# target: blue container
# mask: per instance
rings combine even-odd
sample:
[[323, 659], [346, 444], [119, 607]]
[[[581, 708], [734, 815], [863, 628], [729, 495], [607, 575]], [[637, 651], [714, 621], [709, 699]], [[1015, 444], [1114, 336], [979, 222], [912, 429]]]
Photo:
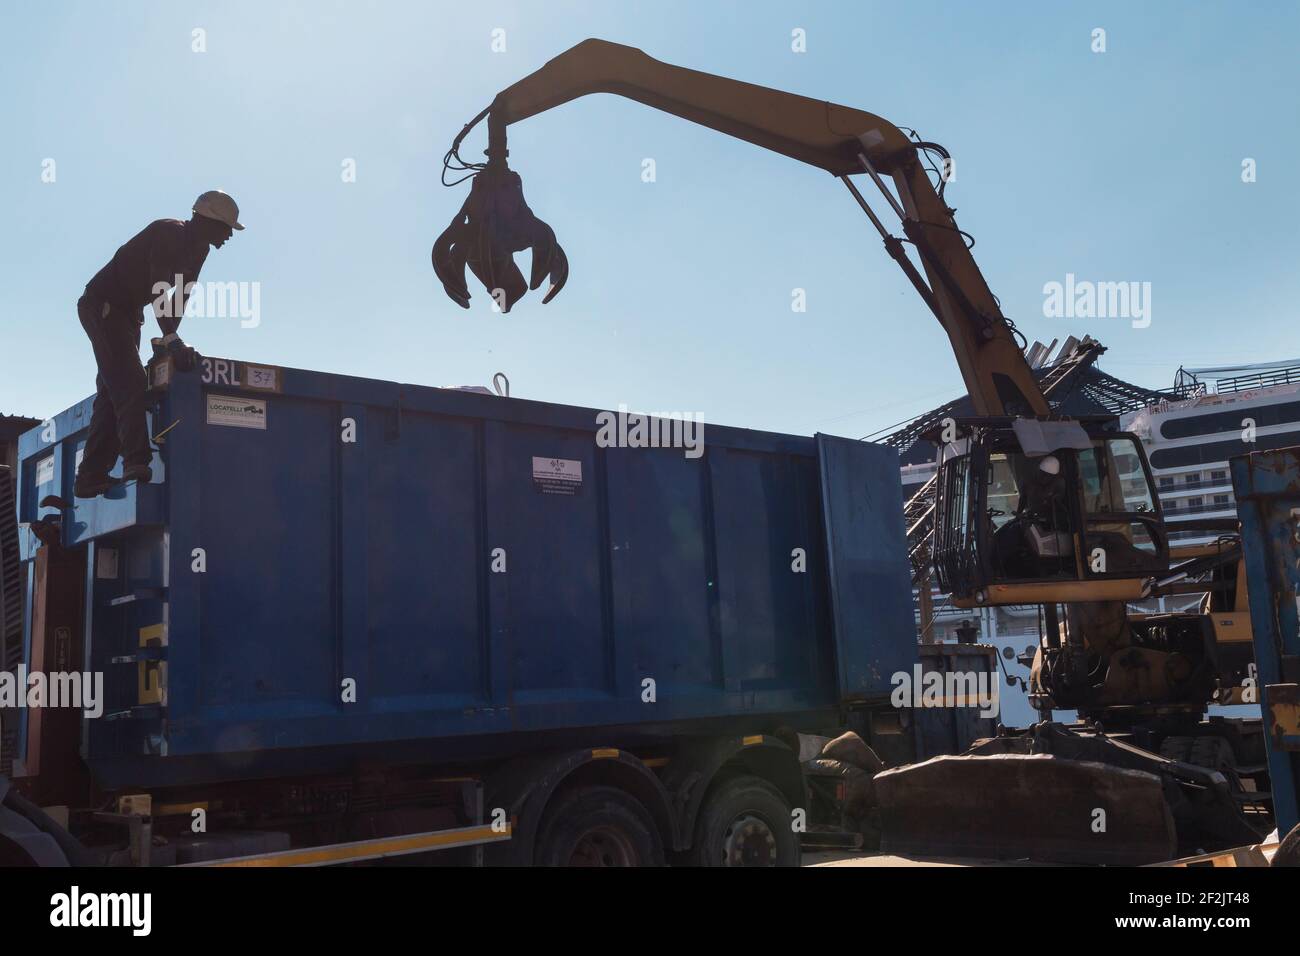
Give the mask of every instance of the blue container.
[[[834, 724], [844, 704], [887, 700], [892, 673], [911, 669], [916, 647], [896, 453], [890, 448], [825, 436], [809, 438], [705, 425], [701, 458], [678, 448], [601, 447], [597, 410], [205, 358], [202, 371], [161, 380], [150, 431], [160, 436], [152, 484], [120, 487], [101, 500], [79, 501], [63, 518], [64, 545], [87, 547], [85, 668], [106, 674], [106, 715], [86, 722], [83, 757], [104, 785], [160, 785], [338, 767], [357, 759], [471, 759], [527, 750], [553, 737], [625, 739], [759, 725], [769, 715], [798, 728]], [[68, 497], [89, 418], [89, 400], [56, 416], [53, 429], [32, 430], [20, 441], [20, 522], [54, 513], [38, 504], [49, 493]], [[37, 544], [29, 528], [22, 546], [29, 562]]]
[[1300, 446], [1239, 456], [1229, 461], [1241, 527], [1260, 702], [1263, 716], [1265, 744], [1276, 821], [1282, 837], [1300, 822]]

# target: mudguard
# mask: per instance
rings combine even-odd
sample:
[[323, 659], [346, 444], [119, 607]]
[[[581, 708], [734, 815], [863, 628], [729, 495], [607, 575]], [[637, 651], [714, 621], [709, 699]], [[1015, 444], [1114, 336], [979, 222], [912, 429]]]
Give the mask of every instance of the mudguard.
[[[6, 799], [9, 795], [10, 784], [7, 778], [0, 776], [0, 865], [11, 866], [28, 864], [47, 867], [65, 867], [70, 865], [68, 859], [53, 836], [43, 830], [25, 816], [10, 807]], [[28, 859], [21, 859], [24, 854]]]

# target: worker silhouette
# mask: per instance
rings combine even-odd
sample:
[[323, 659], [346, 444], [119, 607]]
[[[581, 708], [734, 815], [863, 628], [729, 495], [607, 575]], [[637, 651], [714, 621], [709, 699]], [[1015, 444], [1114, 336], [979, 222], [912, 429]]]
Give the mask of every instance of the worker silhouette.
[[1047, 571], [1055, 558], [1057, 562], [1072, 555], [1073, 540], [1069, 533], [1065, 483], [1059, 459], [1050, 454], [1038, 460], [1037, 465], [1026, 477], [1021, 491], [1020, 508], [1028, 520], [1024, 527], [1027, 541], [1033, 554], [1044, 560], [1045, 566], [1038, 571]]
[[1055, 455], [1048, 455], [1038, 460], [1018, 456], [1016, 470], [1019, 499], [1014, 518], [995, 530], [993, 536], [993, 562], [1001, 574], [1018, 578], [1037, 578], [1059, 574], [1072, 557], [1072, 538], [1070, 534], [1065, 482], [1060, 461]]
[[1054, 455], [1049, 454], [1036, 461], [1036, 467], [1027, 471], [1021, 491], [1021, 509], [1026, 513], [1037, 516], [1045, 525], [1055, 527], [1057, 513], [1063, 508], [1065, 487], [1059, 459]]
[[[177, 335], [189, 291], [208, 255], [209, 247], [220, 248], [235, 230], [242, 230], [235, 200], [217, 189], [198, 196], [190, 220], [161, 219], [153, 222], [119, 248], [108, 263], [90, 280], [77, 304], [78, 315], [92, 345], [97, 365], [96, 392], [88, 437], [74, 484], [75, 497], [93, 498], [116, 484], [108, 475], [120, 455], [123, 460], [122, 481], [150, 481], [152, 453], [146, 422], [146, 374], [139, 355], [143, 309], [151, 302], [163, 336], [159, 345], [171, 356], [178, 371], [193, 369], [195, 355]], [[173, 286], [170, 302], [166, 301], [166, 289]]]

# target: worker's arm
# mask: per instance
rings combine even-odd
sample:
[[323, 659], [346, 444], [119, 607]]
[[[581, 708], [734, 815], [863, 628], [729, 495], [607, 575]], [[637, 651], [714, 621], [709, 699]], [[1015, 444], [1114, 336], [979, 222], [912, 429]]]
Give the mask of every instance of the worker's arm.
[[903, 231], [918, 250], [929, 284], [927, 300], [946, 330], [977, 414], [1048, 414], [1049, 407], [1006, 320], [952, 218], [952, 213], [934, 188], [912, 142], [893, 123], [863, 111], [659, 62], [635, 48], [593, 39], [582, 42], [498, 94], [487, 111], [490, 162], [506, 160], [506, 126], [595, 91], [617, 94], [810, 164], [841, 177], [864, 172], [860, 152], [877, 172], [892, 179], [903, 214]]
[[172, 357], [177, 369], [188, 370], [194, 366], [195, 355], [178, 336], [178, 329], [184, 315], [189, 296], [196, 282], [206, 256], [206, 246], [198, 256], [188, 252], [183, 245], [175, 245], [177, 238], [169, 235], [155, 243], [150, 253], [151, 276], [163, 275], [175, 282], [169, 296], [165, 291], [165, 280], [160, 280], [154, 289], [161, 292], [152, 300], [156, 320], [163, 335], [157, 343]]
[[188, 290], [194, 281], [182, 275], [182, 280], [178, 282], [172, 292], [167, 308], [162, 310], [158, 309], [158, 299], [154, 303], [156, 319], [164, 336], [154, 340], [155, 351], [160, 347], [165, 354], [172, 358], [177, 369], [183, 371], [187, 371], [193, 368], [197, 360], [196, 354], [179, 336], [177, 330], [183, 317]]
[[[163, 220], [151, 224], [151, 240], [148, 247], [148, 274], [154, 280], [152, 304], [156, 320], [165, 337], [175, 335], [183, 318], [190, 293], [199, 276], [207, 255], [207, 244], [196, 248], [184, 225], [174, 220]], [[169, 295], [167, 287], [172, 287]]]
[[190, 291], [197, 280], [197, 270], [192, 277], [185, 272], [178, 273], [179, 278], [165, 302], [165, 308], [159, 309], [159, 299], [154, 300], [155, 315], [160, 329], [165, 336], [176, 335], [184, 315]]

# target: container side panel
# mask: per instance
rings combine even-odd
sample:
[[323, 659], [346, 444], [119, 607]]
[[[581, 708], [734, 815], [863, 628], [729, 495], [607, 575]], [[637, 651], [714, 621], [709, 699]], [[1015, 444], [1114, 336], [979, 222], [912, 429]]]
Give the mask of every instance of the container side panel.
[[[489, 572], [504, 589], [504, 619], [494, 629], [494, 640], [504, 640], [516, 725], [533, 726], [528, 704], [551, 704], [553, 710], [537, 712], [536, 720], [582, 721], [586, 717], [580, 705], [583, 700], [606, 699], [612, 691], [611, 650], [606, 638], [602, 568], [605, 555], [599, 465], [592, 434], [551, 428], [495, 423], [486, 436], [487, 501], [489, 562], [506, 568]], [[534, 477], [536, 467], [570, 477]], [[553, 709], [567, 702], [576, 707]]]
[[384, 710], [444, 710], [482, 701], [484, 697], [484, 651], [479, 595], [478, 488], [477, 430], [474, 422], [423, 415], [403, 415], [398, 433], [392, 432], [391, 410], [371, 408], [366, 427], [367, 486], [364, 504], [367, 538], [369, 680], [373, 708]]
[[621, 686], [639, 698], [644, 679], [655, 681], [656, 716], [671, 717], [702, 705], [716, 708], [722, 689], [719, 652], [711, 626], [711, 588], [704, 460], [685, 458], [681, 450], [612, 448], [606, 452], [610, 508], [610, 536], [614, 631], [624, 670]]
[[[279, 368], [266, 388], [241, 374], [210, 382], [180, 374], [163, 391], [153, 419], [166, 434], [153, 483], [123, 487], [65, 513], [65, 542], [83, 549], [86, 667], [106, 673], [106, 718], [86, 727], [85, 756], [94, 774], [114, 787], [273, 775], [289, 768], [339, 768], [361, 760], [432, 760], [512, 753], [538, 739], [599, 740], [602, 725], [648, 736], [691, 732], [695, 720], [729, 728], [753, 724], [752, 715], [817, 727], [837, 708], [836, 656], [818, 459], [811, 439], [717, 427], [703, 458], [687, 458], [681, 449], [598, 448], [596, 411]], [[20, 441], [20, 514], [37, 518], [39, 494], [69, 491], [89, 412], [85, 402], [59, 416], [56, 439], [29, 433]], [[641, 697], [645, 678], [656, 680], [655, 707]], [[356, 678], [356, 699], [343, 699], [344, 678]], [[355, 426], [355, 442], [342, 435], [344, 418]]]
[[897, 452], [890, 447], [822, 435], [817, 435], [830, 566], [832, 602], [841, 694], [846, 697], [885, 697], [892, 690], [891, 675], [910, 671], [918, 656]]
[[[820, 560], [820, 532], [816, 519], [818, 498], [815, 463], [811, 458], [711, 447], [708, 453], [716, 529], [720, 632], [727, 690], [746, 694], [778, 690], [791, 692], [794, 699], [825, 696], [834, 683], [823, 620], [818, 608], [824, 573]], [[799, 571], [797, 548], [803, 552], [806, 563]]]
[[171, 541], [184, 555], [200, 545], [206, 551], [207, 572], [198, 576], [201, 598], [201, 704], [213, 708], [234, 707], [229, 716], [292, 716], [332, 712], [338, 699], [335, 599], [335, 508], [350, 506], [337, 500], [336, 457], [340, 444], [339, 422], [332, 404], [280, 396], [267, 403], [264, 429], [205, 423], [201, 436], [201, 542]]

